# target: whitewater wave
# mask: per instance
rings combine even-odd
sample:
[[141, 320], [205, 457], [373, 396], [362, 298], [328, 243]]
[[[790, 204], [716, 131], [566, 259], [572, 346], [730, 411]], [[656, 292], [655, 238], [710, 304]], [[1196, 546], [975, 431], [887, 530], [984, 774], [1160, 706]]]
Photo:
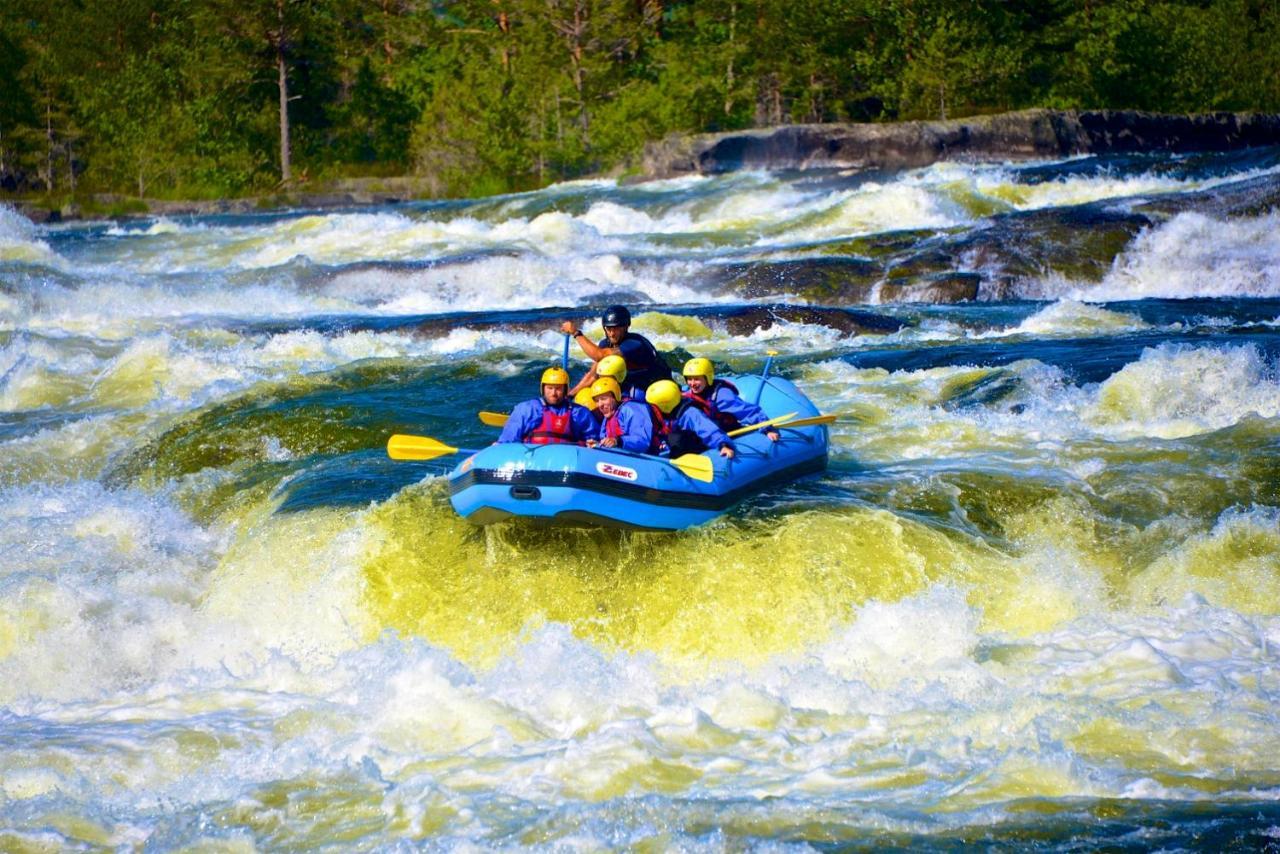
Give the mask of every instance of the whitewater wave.
[[1012, 454], [1030, 461], [1050, 458], [1084, 442], [1184, 438], [1217, 431], [1254, 418], [1280, 417], [1280, 382], [1276, 366], [1252, 345], [1222, 348], [1167, 344], [1144, 350], [1141, 357], [1095, 385], [1075, 386], [1063, 370], [1030, 359], [1001, 367], [958, 366], [908, 371], [856, 368], [843, 361], [828, 361], [804, 368], [803, 385], [822, 411], [844, 413], [857, 427], [835, 428], [834, 454], [852, 453], [857, 459], [883, 461], [961, 458], [974, 454]]
[[1142, 232], [1116, 260], [1111, 270], [1097, 286], [1076, 290], [1073, 298], [1094, 301], [1160, 298], [1225, 297], [1280, 297], [1280, 211], [1259, 217], [1224, 220], [1193, 212], [1179, 214], [1168, 222]]
[[1086, 423], [1114, 437], [1142, 436], [1178, 438], [1214, 431], [1238, 423], [1249, 417], [1274, 418], [1280, 415], [1280, 381], [1275, 364], [1270, 362], [1253, 346], [1225, 348], [1195, 348], [1184, 345], [1168, 345], [1144, 351], [1139, 361], [1125, 366], [1101, 384], [1092, 400], [1080, 411]]
[[969, 336], [976, 340], [1022, 336], [1044, 337], [1117, 334], [1149, 329], [1150, 325], [1135, 315], [1069, 299], [1060, 299], [1023, 320], [1016, 326], [976, 333]]
[[32, 222], [12, 208], [5, 205], [0, 205], [0, 263], [8, 262], [56, 267], [62, 266], [62, 259], [43, 241], [38, 238], [36, 226]]

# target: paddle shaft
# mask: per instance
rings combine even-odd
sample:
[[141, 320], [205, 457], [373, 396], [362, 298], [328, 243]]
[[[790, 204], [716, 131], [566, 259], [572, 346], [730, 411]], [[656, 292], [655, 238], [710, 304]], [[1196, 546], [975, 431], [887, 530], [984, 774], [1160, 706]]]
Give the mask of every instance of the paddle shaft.
[[757, 387], [753, 401], [753, 404], [758, 405], [764, 388], [767, 382], [772, 361], [774, 356], [777, 355], [777, 351], [769, 350], [767, 353], [767, 359], [761, 375], [761, 384]]
[[766, 421], [732, 430], [727, 435], [731, 438], [788, 421], [796, 417], [796, 413], [792, 412]]

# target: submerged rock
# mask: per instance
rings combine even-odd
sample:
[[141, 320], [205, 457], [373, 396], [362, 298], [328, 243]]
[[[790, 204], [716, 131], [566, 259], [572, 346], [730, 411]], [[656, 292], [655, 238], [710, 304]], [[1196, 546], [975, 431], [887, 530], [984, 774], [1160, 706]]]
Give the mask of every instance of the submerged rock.
[[749, 299], [757, 299], [787, 295], [799, 296], [815, 302], [841, 304], [867, 302], [875, 285], [884, 275], [884, 265], [866, 258], [828, 257], [728, 264], [711, 268], [707, 280], [718, 295], [731, 294]]
[[878, 291], [879, 303], [927, 303], [948, 304], [972, 301], [978, 298], [983, 279], [980, 274], [953, 270], [901, 281], [886, 281]]
[[748, 308], [723, 318], [728, 334], [736, 336], [750, 335], [757, 330], [767, 330], [779, 322], [798, 323], [823, 326], [837, 330], [845, 334], [886, 334], [898, 331], [908, 324], [897, 318], [865, 311], [854, 311], [849, 309], [812, 306], [771, 305]]

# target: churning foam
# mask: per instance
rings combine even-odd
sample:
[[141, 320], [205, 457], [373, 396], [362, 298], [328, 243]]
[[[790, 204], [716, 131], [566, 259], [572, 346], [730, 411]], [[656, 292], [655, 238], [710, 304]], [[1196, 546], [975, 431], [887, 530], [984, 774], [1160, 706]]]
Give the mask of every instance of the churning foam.
[[1069, 299], [1060, 299], [1033, 314], [1014, 327], [975, 334], [973, 338], [994, 338], [1020, 336], [1041, 337], [1114, 334], [1145, 329], [1150, 326], [1138, 316]]
[[[1076, 386], [1062, 370], [1030, 359], [1001, 367], [954, 366], [899, 372], [856, 368], [842, 361], [828, 361], [805, 368], [801, 382], [821, 410], [838, 414], [845, 425], [832, 427], [832, 453], [879, 464], [907, 461], [920, 463], [996, 455], [1006, 464], [1015, 459], [1029, 466], [1049, 466], [1087, 477], [1091, 464], [1084, 451], [1090, 443], [1179, 438], [1211, 433], [1255, 418], [1272, 419], [1280, 416], [1280, 386], [1276, 366], [1252, 346], [1220, 348], [1168, 344], [1145, 350], [1141, 357], [1098, 384]], [[1113, 450], [1123, 457], [1123, 445], [1102, 445]]]
[[62, 260], [47, 244], [36, 237], [36, 228], [32, 222], [12, 208], [4, 205], [0, 205], [0, 262], [10, 261], [27, 264], [42, 264], [50, 266], [61, 266]]
[[1179, 213], [1166, 223], [1143, 231], [1115, 261], [1112, 268], [1099, 285], [1076, 292], [1075, 297], [1091, 301], [1154, 298], [1225, 297], [1280, 297], [1280, 211], [1259, 217], [1224, 220], [1193, 212]]
[[1209, 432], [1235, 424], [1250, 416], [1273, 418], [1280, 416], [1280, 383], [1275, 364], [1269, 363], [1255, 347], [1194, 348], [1183, 345], [1166, 345], [1144, 351], [1139, 361], [1129, 364], [1104, 381], [1081, 411], [1084, 422], [1109, 435], [1175, 438]]

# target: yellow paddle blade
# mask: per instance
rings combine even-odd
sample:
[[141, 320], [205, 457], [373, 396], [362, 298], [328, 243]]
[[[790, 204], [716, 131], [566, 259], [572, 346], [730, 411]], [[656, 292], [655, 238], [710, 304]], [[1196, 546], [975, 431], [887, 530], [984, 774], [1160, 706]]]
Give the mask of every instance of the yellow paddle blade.
[[714, 471], [712, 461], [707, 457], [700, 454], [686, 454], [669, 462], [692, 479], [704, 482], [711, 482], [714, 477]]
[[507, 414], [483, 411], [477, 413], [481, 422], [489, 426], [500, 427], [504, 427], [509, 417]]
[[837, 416], [833, 414], [827, 414], [789, 421], [779, 427], [783, 429], [788, 429], [829, 424], [836, 421]]
[[400, 434], [395, 434], [388, 439], [387, 452], [389, 457], [398, 460], [429, 460], [437, 457], [459, 452], [460, 449], [445, 444], [429, 437]]
[[797, 415], [796, 411], [769, 420], [752, 425], [736, 429], [726, 434], [730, 437], [734, 437], [748, 433], [753, 431], [789, 421]]

